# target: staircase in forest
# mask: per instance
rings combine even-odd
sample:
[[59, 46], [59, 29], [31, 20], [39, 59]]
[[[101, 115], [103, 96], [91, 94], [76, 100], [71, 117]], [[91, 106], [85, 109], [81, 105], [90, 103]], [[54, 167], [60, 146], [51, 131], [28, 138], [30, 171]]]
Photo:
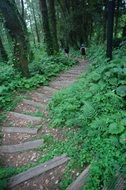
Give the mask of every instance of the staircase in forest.
[[[20, 167], [29, 164], [33, 163], [34, 167], [31, 168], [24, 172], [18, 174], [10, 178], [8, 182], [8, 188], [15, 190], [58, 190], [58, 183], [64, 172], [66, 163], [71, 159], [66, 156], [68, 155], [61, 155], [50, 160], [44, 163], [40, 163], [39, 165], [35, 166], [37, 161], [40, 156], [40, 148], [42, 149], [44, 142], [42, 138], [42, 133], [52, 133], [52, 129], [48, 129], [47, 110], [46, 108], [49, 101], [53, 94], [59, 90], [70, 85], [74, 82], [84, 69], [86, 61], [74, 66], [72, 69], [60, 74], [54, 81], [50, 82], [50, 86], [43, 86], [34, 91], [28, 93], [21, 103], [17, 106], [13, 112], [9, 112], [6, 119], [3, 123], [2, 131], [3, 133], [3, 137], [2, 144], [0, 148], [0, 158], [2, 161], [3, 167]], [[90, 168], [86, 168], [86, 169], [79, 177], [75, 183], [68, 187], [67, 190], [78, 190], [82, 187], [83, 183], [83, 179], [87, 176], [87, 172]], [[36, 114], [39, 109], [39, 115]], [[44, 115], [39, 116], [41, 112]], [[56, 129], [53, 133], [57, 133]], [[42, 129], [39, 127], [42, 126]], [[53, 135], [56, 136], [56, 134]]]

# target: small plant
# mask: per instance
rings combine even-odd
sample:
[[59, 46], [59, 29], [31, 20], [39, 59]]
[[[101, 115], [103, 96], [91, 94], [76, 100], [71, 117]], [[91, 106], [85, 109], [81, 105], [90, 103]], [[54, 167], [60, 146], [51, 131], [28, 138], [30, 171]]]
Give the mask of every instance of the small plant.
[[5, 190], [7, 187], [7, 182], [8, 178], [14, 174], [15, 174], [15, 170], [16, 171], [14, 168], [10, 168], [4, 169], [6, 168], [0, 168], [0, 188], [1, 190]]
[[[90, 178], [85, 189], [90, 190], [99, 189], [103, 187], [103, 185], [109, 186], [111, 180], [120, 167], [123, 168], [125, 167], [126, 154], [125, 156], [126, 135], [125, 104], [126, 106], [125, 97], [125, 87], [126, 83], [125, 66], [125, 48], [120, 49], [114, 54], [114, 58], [111, 62], [107, 62], [107, 60], [101, 47], [94, 47], [89, 50], [89, 58], [92, 64], [90, 68], [86, 74], [83, 74], [77, 82], [68, 88], [57, 93], [55, 95], [49, 105], [50, 111], [51, 122], [51, 126], [56, 127], [69, 127], [78, 131], [72, 137], [67, 134], [68, 139], [65, 143], [63, 152], [66, 152], [72, 159], [71, 164], [71, 168], [76, 168], [78, 164], [80, 170], [84, 165], [91, 164]], [[64, 183], [65, 177], [61, 184], [62, 189], [66, 188], [69, 182]], [[57, 151], [62, 149], [60, 144], [58, 149], [54, 148]], [[70, 147], [66, 149], [69, 143]], [[124, 177], [126, 175], [123, 173]], [[96, 50], [99, 49], [100, 51]]]
[[27, 79], [22, 77], [21, 77], [20, 73], [19, 73], [14, 69], [12, 65], [6, 65], [2, 63], [0, 65], [0, 80], [1, 84], [0, 89], [0, 109], [8, 109], [8, 107], [12, 104], [14, 97], [13, 99], [13, 94], [15, 97], [15, 92], [20, 91], [29, 90], [37, 87], [41, 85], [47, 85], [51, 78], [57, 76], [58, 73], [62, 71], [75, 64], [76, 62], [71, 59], [66, 58], [63, 54], [52, 57], [48, 57], [43, 54], [43, 57], [35, 57], [35, 60], [29, 65], [31, 76], [31, 77]]

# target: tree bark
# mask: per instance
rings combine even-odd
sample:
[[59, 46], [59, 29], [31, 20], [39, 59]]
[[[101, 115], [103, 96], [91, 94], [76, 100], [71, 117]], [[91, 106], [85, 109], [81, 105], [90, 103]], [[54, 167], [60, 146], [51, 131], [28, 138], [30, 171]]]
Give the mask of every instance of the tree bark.
[[24, 2], [25, 1], [21, 0], [22, 12], [22, 17], [24, 20]]
[[53, 48], [53, 44], [50, 31], [49, 25], [48, 12], [47, 7], [46, 0], [39, 0], [40, 2], [40, 7], [42, 16], [43, 26], [44, 36], [44, 40], [46, 48], [46, 51], [48, 55], [53, 55], [54, 53]]
[[117, 0], [117, 5], [115, 19], [115, 39], [117, 36], [118, 29], [119, 15], [119, 10], [120, 0]]
[[35, 23], [35, 27], [37, 39], [37, 42], [40, 43], [40, 38], [38, 29], [36, 17], [35, 12], [33, 1], [31, 3], [32, 5], [33, 15]]
[[31, 15], [29, 15], [29, 20], [31, 31], [33, 39], [34, 45], [36, 46], [35, 36], [34, 35], [34, 31], [32, 26]]
[[112, 53], [113, 39], [113, 33], [114, 19], [115, 2], [115, 0], [109, 0], [108, 3], [107, 18], [108, 19], [107, 22], [107, 47], [106, 54], [110, 61], [112, 58]]
[[8, 57], [2, 42], [1, 36], [0, 38], [0, 60], [7, 62], [8, 61]]
[[107, 4], [105, 0], [104, 4], [104, 8], [103, 17], [103, 42], [106, 41], [107, 33], [106, 35], [107, 31]]
[[59, 52], [59, 48], [57, 34], [57, 27], [56, 22], [55, 7], [55, 0], [48, 0], [49, 10], [49, 14], [50, 24], [50, 28], [51, 34], [53, 41], [54, 52], [58, 53]]
[[14, 50], [14, 64], [15, 68], [16, 68], [21, 72], [23, 76], [28, 77], [29, 75], [28, 62], [29, 50], [29, 46], [27, 32], [26, 26], [24, 21], [18, 11], [16, 5], [14, 1], [6, 0], [5, 0], [0, 3], [0, 10], [5, 20], [5, 27], [7, 28], [8, 32], [12, 38], [13, 42]]

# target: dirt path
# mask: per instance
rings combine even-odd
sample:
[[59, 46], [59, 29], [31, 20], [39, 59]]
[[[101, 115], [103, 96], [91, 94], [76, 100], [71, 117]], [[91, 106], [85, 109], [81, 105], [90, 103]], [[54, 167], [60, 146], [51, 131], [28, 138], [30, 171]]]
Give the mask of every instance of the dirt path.
[[[17, 106], [13, 112], [9, 112], [6, 119], [3, 123], [3, 129], [2, 127], [3, 135], [2, 145], [0, 148], [0, 159], [2, 162], [3, 167], [18, 167], [25, 166], [29, 164], [36, 163], [40, 156], [41, 155], [40, 148], [42, 149], [44, 142], [42, 136], [46, 134], [51, 134], [55, 138], [63, 139], [62, 130], [48, 128], [47, 110], [46, 108], [49, 101], [53, 95], [55, 93], [59, 90], [68, 86], [72, 84], [83, 71], [86, 65], [86, 61], [75, 66], [69, 70], [59, 75], [54, 81], [50, 82], [49, 86], [43, 86], [27, 94], [21, 103]], [[61, 155], [60, 157], [56, 157], [43, 165], [41, 164], [37, 166], [11, 178], [8, 183], [8, 189], [19, 190], [58, 190], [58, 184], [64, 172], [67, 163], [70, 159], [65, 155]]]

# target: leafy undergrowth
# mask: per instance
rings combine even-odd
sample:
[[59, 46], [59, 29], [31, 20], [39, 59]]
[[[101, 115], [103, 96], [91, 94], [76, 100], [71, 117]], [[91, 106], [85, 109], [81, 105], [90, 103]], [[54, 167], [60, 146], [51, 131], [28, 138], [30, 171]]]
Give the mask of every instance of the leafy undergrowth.
[[51, 126], [56, 127], [68, 127], [77, 130], [77, 132], [72, 132], [67, 134], [67, 140], [63, 142], [52, 142], [50, 154], [67, 153], [71, 158], [70, 167], [61, 184], [61, 189], [65, 189], [72, 180], [72, 176], [71, 171], [77, 168], [81, 170], [87, 165], [91, 163], [90, 177], [85, 190], [95, 190], [101, 189], [104, 185], [108, 187], [117, 173], [121, 172], [126, 177], [126, 105], [126, 66], [125, 62], [126, 58], [125, 51], [126, 53], [126, 47], [122, 47], [114, 52], [114, 56], [112, 62], [107, 62], [104, 53], [104, 47], [94, 47], [90, 49], [89, 56], [91, 64], [90, 68], [87, 73], [82, 75], [80, 79], [74, 84], [68, 88], [57, 93], [49, 104], [51, 120]]
[[[1, 83], [0, 90], [0, 110], [2, 110], [0, 116], [0, 122], [1, 122], [5, 119], [6, 115], [6, 111], [12, 110], [22, 98], [22, 96], [19, 96], [20, 92], [30, 90], [38, 87], [41, 85], [48, 84], [48, 82], [53, 78], [51, 77], [56, 77], [61, 71], [66, 70], [70, 67], [77, 63], [77, 62], [70, 58], [66, 57], [62, 54], [56, 56], [50, 57], [44, 56], [46, 55], [41, 56], [41, 52], [38, 51], [34, 52], [36, 56], [34, 60], [29, 66], [31, 77], [27, 79], [22, 77], [21, 76], [13, 67], [12, 65], [3, 63], [0, 63], [0, 85]], [[10, 168], [5, 168], [4, 170], [3, 166], [0, 170], [0, 189], [6, 189], [7, 183], [7, 178], [19, 172], [27, 170], [30, 166], [31, 168], [31, 164], [21, 168], [13, 168], [13, 170]], [[2, 136], [1, 131], [1, 127], [0, 129], [0, 144], [1, 142]], [[41, 158], [40, 162], [45, 161], [45, 159], [49, 160], [47, 156], [43, 161]], [[37, 116], [38, 116], [42, 115], [38, 111]]]
[[[109, 62], [106, 60], [103, 47], [94, 47], [90, 49], [89, 56], [90, 62], [92, 63], [87, 73], [82, 75], [78, 81], [70, 87], [57, 93], [53, 98], [49, 105], [51, 121], [51, 127], [63, 128], [65, 138], [62, 140], [57, 140], [47, 134], [44, 138], [44, 145], [42, 148], [42, 154], [40, 159], [33, 165], [30, 164], [26, 166], [18, 168], [14, 172], [19, 173], [26, 170], [30, 167], [46, 161], [58, 155], [65, 153], [70, 157], [69, 163], [63, 179], [60, 184], [60, 189], [63, 190], [76, 178], [76, 174], [84, 169], [87, 165], [91, 164], [90, 178], [87, 184], [86, 190], [100, 190], [104, 184], [109, 186], [110, 181], [114, 180], [114, 174], [119, 171], [125, 175], [125, 162], [126, 156], [125, 152], [126, 144], [126, 116], [125, 107], [126, 103], [125, 84], [126, 79], [125, 60], [126, 59], [125, 52], [125, 47], [123, 47], [119, 50], [115, 51], [113, 61]], [[8, 168], [6, 171], [7, 177], [5, 173], [3, 178], [8, 177]], [[69, 128], [69, 131], [65, 130]]]
[[76, 62], [69, 58], [68, 58], [61, 54], [56, 56], [48, 57], [44, 55], [38, 58], [38, 54], [32, 63], [29, 66], [31, 77], [27, 79], [23, 77], [21, 77], [20, 73], [19, 73], [14, 69], [12, 65], [7, 64], [3, 63], [0, 63], [0, 85], [1, 83], [0, 90], [0, 109], [7, 109], [5, 110], [11, 109], [12, 105], [12, 102], [14, 102], [15, 96], [15, 92], [20, 91], [29, 90], [37, 87], [44, 84], [48, 84], [48, 83], [51, 79], [53, 77], [57, 76], [58, 73], [62, 71], [68, 69], [68, 67], [69, 67], [75, 64]]

